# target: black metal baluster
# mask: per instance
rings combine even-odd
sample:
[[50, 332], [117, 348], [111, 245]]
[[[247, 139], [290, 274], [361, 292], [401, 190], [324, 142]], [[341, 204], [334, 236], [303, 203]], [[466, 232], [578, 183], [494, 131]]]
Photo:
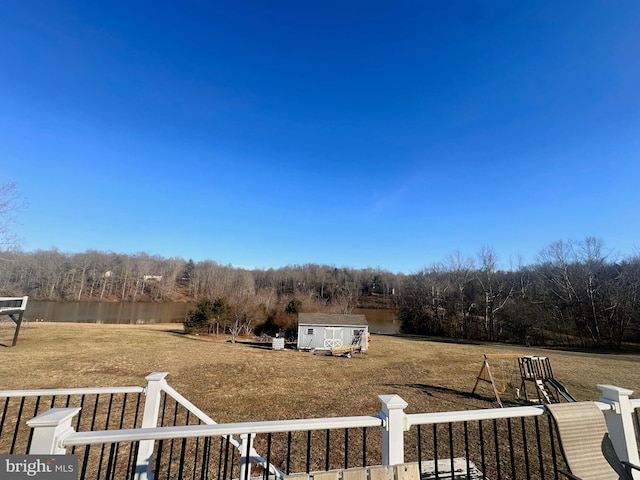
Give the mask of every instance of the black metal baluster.
[[37, 416], [39, 408], [41, 397], [37, 395], [36, 400], [33, 415], [33, 417]]
[[245, 459], [244, 462], [245, 469], [244, 470], [244, 480], [249, 480], [250, 474], [249, 476], [250, 470], [250, 447], [252, 438], [252, 434], [250, 432], [247, 436], [246, 444], [246, 448], [244, 454]]
[[290, 473], [290, 466], [291, 452], [291, 448], [292, 432], [288, 432], [287, 437], [287, 444], [286, 465], [286, 474], [289, 475]]
[[363, 427], [362, 430], [363, 445], [362, 456], [362, 467], [366, 467], [367, 463], [366, 455], [367, 453], [367, 431], [366, 427]]
[[481, 459], [482, 471], [486, 473], [486, 459], [484, 446], [484, 442], [483, 427], [482, 420], [478, 420], [478, 428], [480, 443], [480, 449]]
[[0, 434], [1, 436], [2, 432], [8, 409], [8, 405], [9, 403], [10, 397], [6, 397], [5, 400], [2, 416], [0, 420]]
[[470, 455], [469, 438], [468, 425], [467, 421], [464, 421], [463, 424], [464, 435], [465, 449], [465, 455], [466, 471], [467, 479], [471, 479]]
[[494, 442], [495, 451], [496, 471], [497, 479], [499, 480], [502, 478], [501, 471], [499, 445], [498, 433], [497, 420], [494, 418], [492, 422], [493, 426]]
[[184, 466], [185, 454], [187, 439], [185, 436], [182, 440], [181, 444], [181, 448], [179, 465], [178, 478], [181, 479], [183, 478], [184, 470]]
[[421, 426], [419, 423], [417, 426], [417, 456], [418, 462], [419, 472], [422, 472], [422, 466], [421, 468], [422, 460], [422, 451], [421, 430]]
[[228, 435], [226, 438], [225, 452], [224, 459], [224, 465], [223, 474], [222, 478], [223, 480], [227, 478], [228, 461], [229, 453], [230, 438]]
[[537, 443], [537, 449], [539, 465], [540, 478], [543, 479], [545, 476], [544, 467], [543, 454], [541, 446], [541, 440], [539, 420], [537, 416], [534, 419]]
[[[162, 451], [164, 446], [164, 441], [165, 440], [161, 439], [158, 442], [158, 446], [156, 456], [155, 469], [154, 476], [155, 480], [160, 480]], [[167, 479], [170, 479], [169, 475], [167, 475]]]
[[130, 478], [134, 478], [135, 474], [137, 457], [139, 452], [139, 442], [135, 442], [134, 444], [130, 444], [130, 449], [129, 453], [127, 475], [126, 480], [129, 480]]
[[348, 467], [348, 461], [349, 441], [349, 432], [347, 428], [345, 428], [344, 435], [345, 440], [344, 455], [344, 468], [347, 469]]
[[136, 428], [138, 422], [140, 407], [142, 398], [142, 394], [140, 391], [137, 396], [136, 406], [134, 416], [132, 428]]
[[[105, 423], [104, 429], [108, 431], [108, 426], [109, 424], [113, 401], [113, 394], [110, 394]], [[100, 452], [98, 470], [98, 478], [101, 471], [102, 467], [105, 448], [106, 444], [102, 444]]]
[[192, 480], [195, 480], [196, 476], [198, 462], [198, 458], [200, 454], [200, 437], [197, 437], [196, 439], [193, 464], [192, 475]]
[[454, 455], [453, 434], [453, 426], [451, 422], [448, 425], [449, 442], [450, 470], [452, 472], [452, 476], [455, 470], [454, 463]]
[[[25, 453], [28, 454], [31, 446], [34, 429], [30, 429], [27, 444]], [[32, 418], [37, 416], [41, 397], [37, 395], [33, 414]]]
[[441, 477], [439, 477], [438, 458], [438, 451], [437, 430], [437, 424], [433, 423], [433, 446], [435, 465], [435, 479], [437, 480]]
[[160, 425], [161, 427], [165, 426], [164, 424], [166, 412], [166, 404], [167, 396], [166, 392], [163, 392], [162, 401], [161, 418]]
[[218, 459], [218, 467], [217, 478], [220, 479], [221, 477], [221, 473], [223, 465], [222, 459], [223, 457], [224, 439], [225, 441], [224, 437], [220, 437], [220, 445]]
[[511, 478], [516, 478], [516, 471], [514, 451], [514, 444], [512, 426], [511, 418], [507, 418], [507, 424], [508, 440], [510, 456], [511, 472]]
[[[123, 429], [125, 413], [126, 408], [127, 396], [129, 394], [125, 393], [124, 392], [123, 399], [121, 410], [121, 414], [118, 426], [118, 429]], [[120, 447], [120, 443], [117, 443], [115, 447], [114, 460], [114, 476], [115, 474], [115, 469], [116, 471], [115, 465], [117, 465], [117, 460], [119, 452]]]
[[123, 397], [123, 401], [122, 403], [120, 420], [118, 426], [119, 429], [123, 429], [126, 407], [128, 395], [128, 393], [124, 393]]
[[310, 462], [311, 442], [311, 431], [307, 431], [307, 437], [306, 458], [306, 473], [310, 473]]
[[80, 480], [84, 480], [86, 476], [86, 471], [88, 466], [90, 449], [91, 445], [87, 444], [84, 451], [83, 462], [81, 471]]
[[328, 471], [330, 466], [330, 431], [328, 428], [326, 431], [326, 435], [325, 456], [325, 471]]
[[[96, 422], [98, 406], [99, 402], [100, 394], [96, 394], [95, 402], [91, 421], [90, 430], [90, 431], [94, 431], [95, 423]], [[100, 469], [98, 469], [98, 473], [96, 477], [97, 478], [99, 478]], [[101, 457], [100, 459], [100, 465], [101, 463]], [[86, 456], [86, 452], [85, 450], [85, 454]]]
[[548, 423], [550, 436], [551, 450], [552, 459], [554, 475], [554, 480], [558, 480], [558, 457], [556, 451], [556, 445], [555, 440], [554, 427], [550, 415], [546, 415]]
[[[169, 453], [168, 466], [167, 477], [169, 478], [171, 477], [171, 473], [173, 461], [174, 443], [174, 439], [171, 439], [170, 442]], [[172, 426], [176, 426], [177, 414], [178, 406], [178, 402], [174, 402], [174, 410]], [[165, 392], [165, 403], [167, 396]]]
[[[203, 441], [203, 448], [202, 463], [200, 475], [200, 480], [205, 480], [208, 476], [209, 464], [210, 456], [209, 458], [212, 442], [212, 437], [205, 437]], [[219, 455], [218, 468], [218, 479], [220, 476], [220, 465], [221, 455]], [[222, 437], [221, 439], [221, 446], [222, 444]], [[221, 447], [220, 452], [223, 451]]]
[[[132, 461], [137, 458], [137, 451], [139, 447], [139, 443], [135, 443], [136, 447], [134, 448], [133, 444], [130, 445], [128, 458], [127, 461], [127, 465], [132, 465]], [[139, 413], [139, 409], [141, 401], [142, 394], [138, 392], [132, 428], [136, 428], [137, 424], [137, 421]], [[129, 472], [126, 474], [129, 475]]]
[[272, 437], [272, 433], [269, 433], [267, 437], [267, 451], [266, 466], [264, 470], [263, 477], [264, 480], [268, 480], [269, 478], [269, 474], [271, 462], [271, 455]]
[[90, 428], [90, 431], [94, 431], [95, 421], [96, 421], [98, 405], [100, 396], [100, 394], [97, 394], [96, 397], [93, 412]]
[[105, 475], [105, 479], [113, 478], [115, 467], [115, 453], [117, 445], [116, 443], [112, 443], [110, 447], [107, 465], [107, 467]]
[[526, 433], [526, 427], [525, 418], [521, 416], [521, 421], [523, 441], [523, 448], [525, 464], [526, 477], [528, 480], [531, 478], [530, 473], [530, 466], [528, 452], [528, 443]]
[[[184, 436], [179, 444], [179, 451], [180, 449], [178, 468], [178, 474], [177, 478], [182, 480], [184, 477], [184, 454], [187, 442], [187, 438]], [[187, 409], [186, 416], [184, 425], [188, 425], [189, 417], [189, 413]], [[177, 409], [178, 402], [176, 402], [176, 411]], [[177, 422], [174, 420], [174, 424]], [[178, 449], [178, 447], [175, 448]]]
[[21, 400], [18, 412], [17, 419], [15, 424], [15, 428], [13, 437], [10, 449], [10, 454], [13, 454], [15, 450], [15, 446], [17, 439], [19, 428], [21, 424], [21, 419], [25, 401], [25, 397], [22, 397]]

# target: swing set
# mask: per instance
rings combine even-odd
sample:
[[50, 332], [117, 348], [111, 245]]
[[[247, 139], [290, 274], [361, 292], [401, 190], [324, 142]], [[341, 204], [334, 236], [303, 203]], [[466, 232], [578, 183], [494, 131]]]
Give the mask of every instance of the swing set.
[[[520, 390], [521, 386], [516, 387], [513, 382], [516, 371], [516, 360], [523, 356], [520, 354], [491, 354], [485, 353], [483, 357], [483, 362], [472, 391], [474, 393], [481, 382], [489, 383], [491, 386], [499, 407], [503, 407], [501, 397], [508, 389], [513, 393], [515, 398], [520, 398]], [[494, 371], [497, 363], [498, 371], [496, 372], [500, 378], [496, 379], [491, 368], [491, 363], [494, 363]]]
[[[549, 357], [530, 356], [518, 354], [490, 354], [484, 353], [483, 363], [472, 391], [474, 393], [481, 382], [490, 383], [497, 402], [499, 406], [503, 407], [501, 395], [510, 390], [515, 401], [523, 397], [526, 402], [551, 403], [559, 403], [562, 399], [569, 403], [577, 401], [568, 391], [565, 386], [554, 377]], [[527, 384], [533, 385], [537, 398], [530, 400], [527, 389]], [[515, 386], [518, 377], [520, 381], [519, 386]]]

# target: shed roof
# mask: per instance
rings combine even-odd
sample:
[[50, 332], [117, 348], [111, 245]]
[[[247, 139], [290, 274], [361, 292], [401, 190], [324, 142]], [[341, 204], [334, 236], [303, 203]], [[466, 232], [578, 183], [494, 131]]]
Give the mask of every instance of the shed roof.
[[337, 314], [315, 313], [298, 313], [298, 324], [328, 325], [364, 326], [368, 325], [365, 315], [361, 314]]

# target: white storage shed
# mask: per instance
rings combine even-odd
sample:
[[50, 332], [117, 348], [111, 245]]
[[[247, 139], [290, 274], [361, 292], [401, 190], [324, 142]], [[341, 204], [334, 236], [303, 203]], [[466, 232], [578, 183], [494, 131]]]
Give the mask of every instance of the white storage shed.
[[297, 346], [298, 350], [328, 349], [351, 345], [359, 345], [362, 352], [368, 350], [369, 329], [365, 315], [359, 314], [335, 314], [313, 313], [298, 313], [298, 341]]

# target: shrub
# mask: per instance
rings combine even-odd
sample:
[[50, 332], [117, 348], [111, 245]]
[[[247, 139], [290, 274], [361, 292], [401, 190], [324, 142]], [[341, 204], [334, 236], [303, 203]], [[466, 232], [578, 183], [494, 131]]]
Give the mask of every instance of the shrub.
[[213, 302], [210, 298], [205, 298], [198, 301], [193, 309], [190, 309], [183, 324], [186, 333], [192, 334], [196, 333], [207, 334], [211, 332], [216, 324], [222, 325], [223, 330], [226, 329], [230, 313], [228, 302], [225, 297], [218, 297]]

